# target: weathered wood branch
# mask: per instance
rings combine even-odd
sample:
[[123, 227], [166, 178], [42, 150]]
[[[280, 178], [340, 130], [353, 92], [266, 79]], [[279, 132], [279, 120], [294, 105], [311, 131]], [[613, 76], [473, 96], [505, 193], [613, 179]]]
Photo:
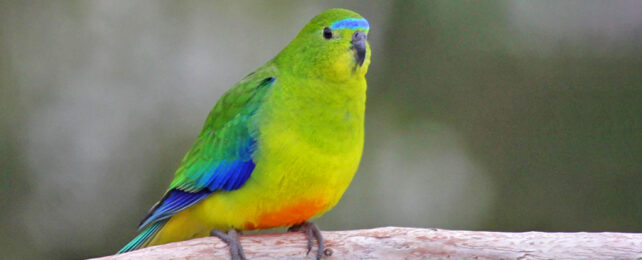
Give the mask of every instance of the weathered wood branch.
[[[363, 230], [331, 231], [323, 232], [326, 242], [326, 259], [413, 259], [422, 258], [483, 259], [642, 259], [642, 233], [588, 233], [584, 232], [574, 233], [557, 233], [529, 232], [519, 233], [472, 231], [453, 231], [449, 230], [389, 227]], [[104, 257], [99, 259], [227, 259], [229, 255], [227, 246], [217, 238], [208, 237], [147, 248], [124, 254]], [[247, 234], [240, 238], [248, 259], [269, 259], [276, 258], [299, 259], [312, 259], [315, 254], [315, 249], [306, 257], [306, 239], [302, 233]]]

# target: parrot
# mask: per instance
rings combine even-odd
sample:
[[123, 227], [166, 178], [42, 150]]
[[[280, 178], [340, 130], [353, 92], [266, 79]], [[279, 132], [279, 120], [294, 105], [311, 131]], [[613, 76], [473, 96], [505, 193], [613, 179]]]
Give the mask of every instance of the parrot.
[[308, 255], [316, 242], [318, 249], [316, 258], [321, 259], [324, 249], [324, 240], [318, 227], [309, 220], [319, 217], [336, 205], [351, 182], [358, 168], [363, 151], [365, 106], [367, 85], [365, 76], [370, 63], [371, 50], [367, 38], [370, 23], [356, 12], [345, 9], [330, 9], [322, 12], [309, 21], [292, 41], [272, 59], [242, 79], [220, 97], [208, 115], [196, 140], [181, 162], [167, 190], [139, 224], [139, 234], [117, 253], [124, 253], [141, 248], [200, 237], [215, 236], [227, 243], [232, 259], [246, 259], [239, 241], [240, 232], [289, 226], [289, 232], [302, 232], [306, 235]]

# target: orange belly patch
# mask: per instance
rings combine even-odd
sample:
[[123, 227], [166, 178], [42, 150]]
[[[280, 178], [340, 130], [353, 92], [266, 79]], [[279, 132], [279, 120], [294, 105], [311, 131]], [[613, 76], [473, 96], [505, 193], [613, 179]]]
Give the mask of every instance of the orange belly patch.
[[256, 223], [248, 222], [245, 223], [245, 230], [264, 229], [271, 228], [293, 226], [291, 225], [299, 224], [313, 217], [313, 216], [326, 208], [327, 204], [312, 200], [303, 200], [298, 203], [280, 208], [276, 211], [261, 214], [257, 219]]

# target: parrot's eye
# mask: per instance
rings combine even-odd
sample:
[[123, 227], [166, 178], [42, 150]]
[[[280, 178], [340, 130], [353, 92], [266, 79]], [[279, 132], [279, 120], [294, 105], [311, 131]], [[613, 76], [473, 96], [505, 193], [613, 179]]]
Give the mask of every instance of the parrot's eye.
[[327, 27], [325, 27], [323, 31], [323, 37], [326, 39], [331, 39], [333, 35], [331, 29]]

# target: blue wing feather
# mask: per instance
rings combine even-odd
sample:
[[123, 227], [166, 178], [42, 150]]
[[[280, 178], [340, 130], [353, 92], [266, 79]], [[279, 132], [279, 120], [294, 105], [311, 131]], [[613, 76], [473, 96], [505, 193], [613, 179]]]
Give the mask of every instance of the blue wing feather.
[[153, 222], [159, 221], [168, 218], [177, 212], [192, 205], [211, 194], [212, 191], [205, 189], [195, 193], [188, 192], [176, 189], [171, 189], [167, 194], [160, 204], [142, 221], [138, 228], [142, 228]]
[[165, 219], [170, 217], [174, 214], [196, 203], [205, 198], [215, 191], [221, 190], [228, 191], [240, 188], [247, 180], [250, 176], [255, 166], [252, 160], [243, 161], [241, 160], [229, 161], [231, 162], [224, 161], [220, 162], [215, 168], [211, 170], [212, 174], [203, 174], [210, 178], [201, 180], [205, 180], [203, 187], [205, 188], [195, 192], [181, 190], [176, 188], [168, 191], [160, 203], [155, 206], [139, 225], [139, 229], [144, 227], [153, 222]]
[[[251, 158], [252, 149], [248, 149], [245, 158], [230, 161], [222, 160], [214, 164], [208, 168], [202, 169], [197, 184], [189, 188], [181, 187], [177, 187], [168, 191], [164, 197], [148, 214], [139, 225], [140, 230], [149, 224], [167, 218], [180, 211], [196, 203], [205, 198], [215, 191], [221, 190], [228, 191], [240, 188], [247, 180], [254, 169], [255, 165]], [[248, 147], [253, 147], [255, 141], [251, 140]], [[202, 187], [196, 189], [194, 187]]]

